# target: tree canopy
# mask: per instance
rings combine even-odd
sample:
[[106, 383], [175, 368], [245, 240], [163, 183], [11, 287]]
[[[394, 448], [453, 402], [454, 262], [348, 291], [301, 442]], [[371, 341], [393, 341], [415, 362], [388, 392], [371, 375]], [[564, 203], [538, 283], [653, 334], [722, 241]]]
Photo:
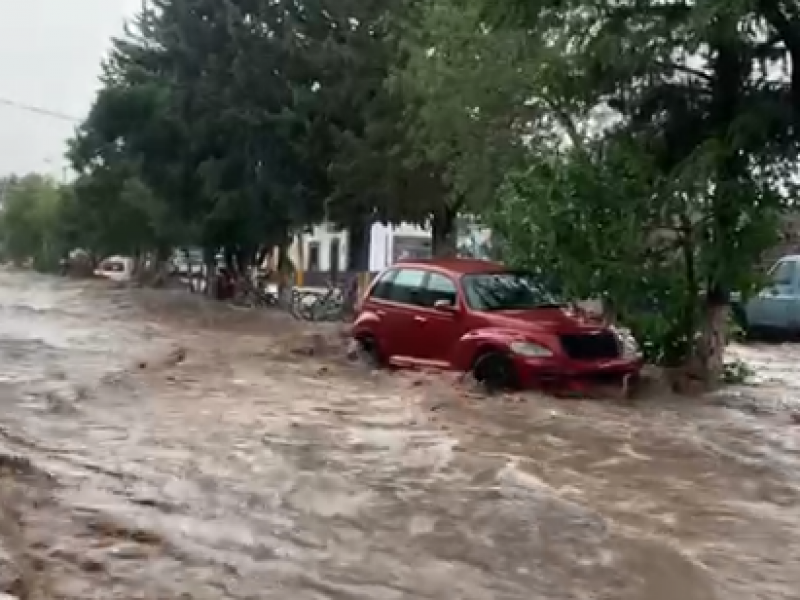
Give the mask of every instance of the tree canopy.
[[44, 269], [52, 268], [57, 264], [64, 251], [63, 243], [64, 237], [63, 223], [60, 218], [60, 212], [63, 189], [53, 180], [37, 174], [31, 174], [21, 177], [11, 177], [0, 181], [0, 195], [3, 201], [2, 212], [0, 212], [0, 241], [5, 259], [21, 263], [34, 258], [37, 267]]
[[455, 211], [442, 211], [446, 198], [441, 166], [416, 152], [406, 131], [408, 99], [387, 83], [403, 59], [400, 39], [411, 12], [385, 0], [356, 3], [319, 0], [299, 6], [292, 2], [259, 3], [242, 0], [155, 0], [149, 10], [130, 24], [125, 36], [118, 40], [104, 65], [103, 86], [91, 111], [72, 143], [69, 158], [86, 183], [76, 191], [81, 199], [99, 185], [117, 203], [126, 180], [133, 175], [150, 191], [149, 208], [129, 217], [141, 221], [146, 243], [196, 243], [208, 247], [229, 247], [248, 252], [263, 243], [286, 244], [291, 233], [323, 219], [364, 228], [374, 219], [395, 222], [455, 221]]
[[[636, 322], [662, 343], [657, 350], [681, 361], [690, 353], [708, 364], [720, 325], [709, 327], [726, 303], [730, 289], [746, 289], [753, 281], [753, 266], [775, 240], [779, 216], [793, 204], [798, 142], [798, 47], [800, 14], [792, 4], [772, 1], [679, 3], [587, 1], [521, 2], [484, 7], [483, 15], [496, 30], [521, 31], [557, 50], [558, 71], [541, 70], [539, 82], [568, 141], [555, 146], [532, 149], [528, 164], [508, 177], [497, 213], [497, 225], [507, 233], [518, 261], [558, 271], [562, 280], [577, 293], [602, 290], [628, 322]], [[700, 344], [694, 344], [698, 328], [704, 331]], [[580, 133], [578, 125], [591, 125]]]

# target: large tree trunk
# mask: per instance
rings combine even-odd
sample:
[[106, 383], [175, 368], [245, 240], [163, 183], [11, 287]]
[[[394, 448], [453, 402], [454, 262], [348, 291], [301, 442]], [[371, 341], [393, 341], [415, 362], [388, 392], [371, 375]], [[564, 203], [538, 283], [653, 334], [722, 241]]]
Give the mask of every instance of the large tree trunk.
[[[278, 281], [278, 305], [282, 308], [286, 309], [291, 305], [292, 287], [292, 281], [295, 276], [296, 267], [293, 263], [289, 254], [289, 249], [292, 242], [292, 237], [288, 231], [278, 245], [278, 254], [277, 267], [279, 280]], [[302, 236], [298, 236], [299, 243], [302, 244]], [[302, 250], [299, 258], [302, 260]]]
[[446, 206], [433, 215], [432, 224], [432, 252], [435, 257], [453, 257], [457, 255], [457, 224], [456, 219], [458, 211], [453, 207]]
[[172, 254], [172, 250], [168, 245], [160, 244], [156, 249], [153, 255], [154, 264], [153, 265], [154, 272], [152, 285], [156, 287], [161, 287], [166, 285], [169, 278], [169, 261]]
[[204, 264], [205, 294], [211, 297], [216, 297], [217, 293], [217, 272], [216, 249], [212, 248], [204, 248], [203, 254], [204, 256]]
[[357, 219], [347, 225], [347, 261], [346, 270], [353, 272], [366, 272], [369, 268], [369, 250], [371, 223], [361, 219]]
[[698, 353], [702, 370], [701, 375], [706, 385], [711, 389], [722, 382], [724, 374], [724, 354], [727, 343], [727, 333], [729, 310], [728, 294], [720, 288], [714, 287], [708, 293], [700, 336]]
[[137, 249], [133, 251], [132, 256], [134, 262], [133, 266], [132, 277], [140, 282], [146, 277], [145, 268], [145, 253], [140, 250], [142, 249]]
[[237, 246], [233, 252], [236, 272], [239, 276], [250, 278], [250, 270], [252, 266], [252, 261], [256, 251], [251, 247], [241, 246]]
[[237, 273], [237, 265], [235, 259], [235, 249], [226, 246], [223, 251], [224, 260], [226, 268], [233, 273]]

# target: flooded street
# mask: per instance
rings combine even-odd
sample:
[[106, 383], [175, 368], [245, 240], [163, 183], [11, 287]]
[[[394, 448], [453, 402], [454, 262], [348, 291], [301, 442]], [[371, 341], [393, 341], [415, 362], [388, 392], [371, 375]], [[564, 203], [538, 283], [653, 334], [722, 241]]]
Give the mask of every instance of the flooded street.
[[488, 400], [470, 397], [451, 385], [409, 375], [369, 374], [322, 356], [300, 356], [290, 350], [304, 334], [276, 314], [252, 315], [164, 292], [128, 291], [19, 273], [0, 272], [0, 390], [0, 589], [22, 599], [190, 599], [397, 600], [401, 599], [546, 600], [800, 599], [800, 428], [790, 416], [800, 409], [800, 377], [792, 384], [800, 351], [788, 346], [736, 350], [759, 367], [764, 382], [707, 400], [651, 398], [632, 407], [610, 402], [557, 401], [538, 397]]

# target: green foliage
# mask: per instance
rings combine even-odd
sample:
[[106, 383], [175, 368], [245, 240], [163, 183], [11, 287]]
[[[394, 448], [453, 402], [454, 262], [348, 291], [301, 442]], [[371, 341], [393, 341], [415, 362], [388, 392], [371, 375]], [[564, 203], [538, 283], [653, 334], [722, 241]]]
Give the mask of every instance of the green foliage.
[[506, 171], [521, 163], [524, 137], [532, 134], [538, 125], [536, 100], [539, 94], [535, 75], [541, 64], [540, 44], [522, 32], [494, 31], [487, 29], [481, 19], [481, 5], [473, 0], [426, 0], [418, 3], [412, 17], [407, 19], [402, 45], [404, 60], [395, 71], [389, 84], [406, 100], [405, 123], [416, 160], [442, 165], [448, 203], [467, 211], [474, 212], [492, 201]]
[[[319, 2], [320, 14], [310, 13], [303, 25], [308, 46], [296, 60], [307, 61], [319, 86], [315, 93], [304, 96], [304, 107], [311, 124], [303, 143], [309, 162], [326, 165], [327, 189], [325, 211], [328, 219], [351, 228], [360, 228], [375, 219], [393, 223], [408, 222], [451, 228], [456, 214], [446, 177], [446, 157], [430, 154], [412, 132], [416, 97], [396, 83], [396, 73], [408, 59], [403, 38], [416, 22], [418, 2], [398, 3], [387, 0], [353, 2], [328, 0]], [[312, 27], [321, 14], [334, 25], [327, 27]], [[434, 247], [443, 240], [434, 239]]]
[[96, 170], [91, 177], [83, 175], [65, 193], [61, 208], [62, 229], [65, 240], [72, 248], [82, 248], [99, 257], [111, 254], [120, 254], [132, 256], [166, 246], [178, 228], [170, 223], [163, 204], [158, 200], [144, 183], [133, 174], [127, 176], [107, 170]]
[[[158, 0], [153, 9], [133, 23], [126, 38], [117, 41], [104, 70], [103, 87], [88, 118], [73, 142], [70, 156], [76, 169], [82, 174], [85, 194], [98, 196], [94, 206], [101, 207], [104, 193], [108, 212], [120, 209], [138, 226], [129, 234], [136, 245], [198, 243], [210, 248], [224, 246], [233, 250], [253, 250], [260, 244], [284, 239], [292, 225], [315, 220], [321, 216], [322, 200], [314, 186], [316, 165], [309, 165], [298, 151], [294, 102], [300, 87], [312, 83], [304, 73], [292, 80], [294, 63], [288, 53], [287, 8], [281, 3], [269, 4], [240, 1]], [[115, 221], [118, 217], [106, 215], [105, 221]]]
[[79, 191], [97, 210], [96, 228], [117, 218], [111, 215], [101, 217], [98, 210], [116, 211], [124, 182], [132, 177], [147, 186], [148, 207], [128, 216], [136, 225], [130, 232], [140, 247], [152, 243], [187, 243], [249, 251], [261, 244], [285, 244], [291, 233], [325, 217], [342, 224], [363, 226], [373, 219], [425, 222], [438, 213], [445, 199], [441, 167], [414, 152], [404, 124], [407, 100], [386, 83], [402, 56], [399, 36], [410, 9], [386, 0], [364, 2], [316, 0], [298, 5], [287, 0], [265, 3], [242, 0], [154, 0], [152, 9], [131, 24], [125, 37], [116, 41], [104, 68], [103, 85], [91, 113], [71, 144], [70, 159], [82, 177]]
[[[531, 148], [528, 167], [511, 173], [493, 220], [509, 242], [511, 261], [555, 271], [565, 287], [577, 295], [602, 293], [615, 312], [630, 323], [647, 343], [651, 358], [670, 363], [696, 356], [709, 361], [710, 351], [698, 344], [715, 305], [725, 302], [728, 291], [754, 286], [753, 268], [762, 253], [776, 241], [780, 216], [790, 205], [791, 171], [797, 160], [800, 84], [800, 53], [800, 16], [770, 0], [758, 4], [709, 2], [690, 6], [657, 2], [563, 1], [504, 4], [497, 27], [515, 33], [521, 29], [559, 49], [560, 72], [541, 69], [537, 82], [553, 109], [563, 143]], [[579, 131], [576, 125], [594, 115], [589, 130]]]
[[5, 258], [18, 263], [23, 263], [31, 260], [36, 268], [46, 270], [55, 269], [64, 252], [60, 213], [63, 190], [54, 180], [35, 174], [31, 174], [24, 177], [7, 179], [3, 188], [3, 209], [0, 215], [0, 237]]

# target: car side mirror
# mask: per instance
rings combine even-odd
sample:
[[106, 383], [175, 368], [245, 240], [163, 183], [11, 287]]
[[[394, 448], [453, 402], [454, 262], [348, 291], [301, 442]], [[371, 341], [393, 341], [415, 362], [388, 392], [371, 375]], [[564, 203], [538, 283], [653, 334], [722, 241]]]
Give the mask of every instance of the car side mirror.
[[457, 308], [449, 301], [444, 299], [440, 299], [435, 301], [433, 307], [437, 310], [443, 312], [453, 313], [457, 312]]

